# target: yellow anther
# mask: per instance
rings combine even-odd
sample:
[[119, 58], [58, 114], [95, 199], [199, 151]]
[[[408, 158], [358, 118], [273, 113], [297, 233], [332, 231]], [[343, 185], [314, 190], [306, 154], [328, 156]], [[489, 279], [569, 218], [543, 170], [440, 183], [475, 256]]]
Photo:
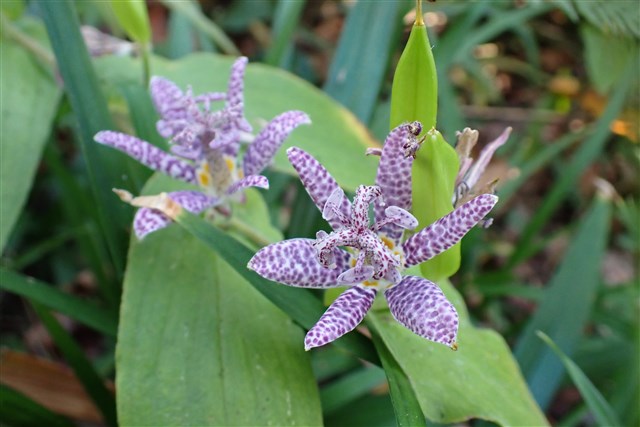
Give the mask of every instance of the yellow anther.
[[211, 176], [209, 172], [204, 170], [200, 170], [198, 174], [198, 181], [201, 187], [207, 187], [210, 185], [211, 181]]
[[225, 156], [225, 159], [226, 165], [228, 169], [231, 173], [233, 173], [235, 169], [235, 162], [233, 158]]
[[457, 351], [458, 349], [458, 344], [454, 341], [453, 341], [450, 347], [453, 351]]
[[380, 237], [382, 241], [389, 249], [393, 250], [395, 247], [395, 246], [394, 242], [390, 239], [384, 236], [380, 236]]

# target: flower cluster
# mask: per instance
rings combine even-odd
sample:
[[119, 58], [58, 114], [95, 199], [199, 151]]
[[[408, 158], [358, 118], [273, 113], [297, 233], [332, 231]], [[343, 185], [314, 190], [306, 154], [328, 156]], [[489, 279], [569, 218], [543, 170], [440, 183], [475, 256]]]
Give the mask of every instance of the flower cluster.
[[[192, 213], [199, 213], [212, 208], [224, 213], [228, 211], [228, 201], [241, 190], [247, 187], [268, 188], [268, 179], [260, 174], [269, 163], [286, 138], [298, 125], [311, 123], [309, 117], [302, 111], [289, 111], [281, 114], [269, 122], [255, 137], [251, 134], [252, 128], [244, 115], [243, 77], [248, 60], [241, 56], [232, 66], [227, 92], [212, 92], [194, 96], [190, 87], [184, 92], [172, 82], [164, 78], [154, 77], [150, 84], [150, 91], [155, 106], [161, 117], [157, 124], [158, 133], [169, 140], [172, 154], [167, 153], [147, 142], [133, 136], [113, 131], [101, 131], [95, 137], [96, 141], [122, 151], [153, 170], [161, 172], [173, 178], [199, 186], [198, 190], [179, 191], [168, 193], [170, 198]], [[170, 224], [172, 220], [160, 211], [152, 208], [142, 207], [137, 212], [134, 219], [134, 231], [139, 238]], [[221, 109], [213, 109], [212, 104], [224, 102]], [[242, 148], [242, 143], [247, 144], [246, 150]]]
[[[381, 155], [375, 186], [359, 186], [352, 204], [325, 168], [309, 154], [298, 148], [290, 148], [287, 153], [309, 195], [333, 229], [332, 233], [319, 232], [315, 239], [293, 239], [280, 242], [261, 249], [250, 261], [248, 267], [264, 277], [290, 286], [312, 288], [329, 288], [346, 285], [350, 287], [338, 297], [305, 337], [305, 349], [309, 349], [327, 344], [354, 329], [363, 319], [379, 292], [384, 292], [392, 315], [403, 325], [421, 337], [456, 348], [458, 314], [437, 285], [426, 279], [402, 274], [405, 269], [428, 260], [454, 245], [490, 211], [497, 202], [497, 197], [491, 194], [483, 194], [461, 205], [452, 212], [403, 241], [404, 230], [416, 228], [418, 222], [409, 212], [411, 205], [411, 169], [421, 125], [416, 122], [398, 126], [387, 136]], [[369, 206], [373, 204], [374, 219], [369, 219]]]

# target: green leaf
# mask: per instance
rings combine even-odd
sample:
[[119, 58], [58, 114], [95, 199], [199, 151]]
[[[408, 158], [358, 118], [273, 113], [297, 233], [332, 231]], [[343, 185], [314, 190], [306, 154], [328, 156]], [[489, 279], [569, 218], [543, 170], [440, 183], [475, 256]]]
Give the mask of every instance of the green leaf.
[[396, 420], [398, 427], [425, 425], [426, 423], [423, 413], [412, 386], [406, 374], [391, 353], [379, 336], [379, 332], [372, 327], [372, 339], [380, 357], [388, 382]]
[[115, 317], [108, 312], [92, 303], [62, 292], [51, 286], [11, 271], [0, 268], [0, 288], [20, 295], [54, 310], [67, 315], [82, 323], [108, 335], [115, 336], [117, 329], [117, 323]]
[[381, 88], [388, 69], [389, 59], [402, 32], [402, 16], [408, 9], [409, 3], [397, 1], [385, 2], [370, 2], [362, 1], [355, 4], [349, 12], [343, 27], [337, 49], [333, 57], [324, 89], [330, 95], [352, 111], [364, 124], [370, 121]]
[[606, 426], [622, 426], [614, 411], [601, 394], [582, 371], [553, 341], [550, 337], [541, 331], [536, 331], [537, 336], [543, 340], [560, 359], [575, 384], [595, 417], [599, 425]]
[[436, 127], [438, 89], [437, 74], [433, 56], [425, 25], [416, 23], [412, 28], [409, 39], [402, 54], [395, 71], [392, 88], [392, 98], [390, 130], [404, 122], [419, 120], [422, 124], [424, 131]]
[[321, 391], [320, 395], [324, 416], [331, 414], [348, 405], [353, 401], [367, 394], [375, 387], [382, 385], [385, 381], [385, 376], [384, 371], [380, 368], [375, 366], [371, 366], [355, 370], [325, 386]]
[[450, 348], [426, 340], [416, 335], [401, 325], [386, 311], [370, 312], [368, 319], [375, 327], [391, 354], [405, 373], [426, 418], [437, 423], [455, 423], [474, 418], [489, 420], [502, 425], [549, 425], [531, 396], [517, 365], [502, 337], [493, 331], [472, 327], [461, 297], [448, 282], [444, 281], [439, 283], [448, 298], [457, 308], [460, 319], [458, 338], [459, 351], [453, 352]]
[[587, 24], [582, 24], [580, 28], [581, 35], [584, 42], [585, 51], [584, 56], [587, 69], [590, 79], [594, 86], [600, 93], [605, 94], [611, 90], [623, 76], [626, 67], [630, 58], [635, 58], [635, 63], [638, 64], [638, 55], [640, 52], [640, 45], [638, 40], [618, 37], [603, 32], [595, 26]]
[[293, 43], [293, 37], [301, 15], [306, 2], [302, 0], [298, 1], [279, 0], [276, 5], [274, 15], [271, 42], [265, 57], [265, 63], [270, 65], [277, 66], [282, 64], [286, 53]]
[[[456, 152], [444, 139], [438, 130], [432, 129], [426, 134], [426, 138], [414, 162], [412, 176], [413, 213], [419, 221], [420, 229], [428, 226], [453, 210], [452, 199], [456, 177], [459, 167], [459, 161]], [[446, 251], [420, 265], [420, 269], [423, 275], [433, 281], [437, 281], [448, 278], [456, 272], [460, 265], [460, 242]]]
[[60, 97], [61, 92], [49, 74], [36, 62], [26, 50], [15, 43], [2, 37], [0, 43], [3, 58], [0, 62], [0, 91], [2, 98], [0, 132], [2, 139], [0, 161], [0, 252], [3, 250], [13, 227], [27, 199], [40, 158], [42, 150], [48, 137]]
[[115, 403], [113, 395], [106, 387], [103, 380], [97, 373], [94, 367], [88, 359], [84, 352], [64, 328], [60, 324], [56, 318], [45, 308], [38, 303], [32, 302], [33, 308], [69, 364], [72, 368], [87, 393], [92, 399], [102, 414], [106, 423], [111, 426], [117, 426], [117, 422], [115, 408]]
[[161, 0], [162, 4], [173, 12], [182, 14], [191, 22], [194, 27], [198, 29], [203, 33], [209, 36], [214, 43], [224, 52], [231, 55], [239, 55], [240, 52], [229, 37], [212, 21], [205, 16], [202, 12], [199, 5], [192, 0], [178, 1]]
[[[274, 166], [277, 170], [294, 173], [286, 156], [286, 148], [294, 145], [308, 151], [328, 168], [336, 179], [345, 189], [354, 191], [360, 183], [374, 183], [377, 160], [363, 156], [367, 147], [376, 145], [365, 127], [346, 109], [309, 83], [287, 72], [259, 64], [249, 64], [245, 78], [245, 113], [257, 132], [261, 127], [261, 120], [269, 120], [284, 111], [298, 109], [310, 114], [312, 125], [299, 127], [287, 140], [276, 156]], [[190, 84], [195, 93], [226, 90], [229, 73], [233, 58], [207, 53], [190, 55], [178, 61], [169, 61], [159, 58], [152, 58], [152, 73], [174, 80], [183, 90]], [[97, 68], [103, 78], [115, 84], [137, 80], [137, 60], [128, 58], [104, 57], [97, 60]]]
[[[408, 41], [396, 69], [393, 82], [391, 108], [391, 129], [404, 122], [420, 121], [426, 133], [422, 147], [418, 152], [412, 171], [412, 195], [413, 199], [412, 212], [419, 222], [422, 229], [453, 210], [451, 200], [454, 193], [455, 180], [459, 167], [459, 160], [455, 151], [435, 128], [437, 112], [437, 73], [426, 29], [423, 23], [416, 23], [413, 27]], [[425, 276], [437, 281], [449, 277], [460, 267], [460, 246], [456, 245], [421, 266], [421, 270]]]
[[638, 14], [638, 5], [632, 1], [616, 0], [618, 1], [604, 0], [594, 0], [587, 2], [577, 0], [573, 0], [575, 6], [579, 13], [589, 22], [604, 32], [614, 35], [626, 37], [634, 37], [640, 40], [640, 14]]
[[[175, 225], [149, 235], [141, 242], [132, 242], [126, 272], [117, 351], [117, 366], [118, 412], [122, 425], [321, 425], [321, 416], [318, 393], [308, 356], [304, 351], [302, 331], [283, 313], [271, 304], [225, 261], [179, 227]], [[158, 176], [146, 186], [149, 193], [167, 189], [168, 178]]]
[[[108, 245], [117, 277], [122, 275], [126, 241], [123, 231], [130, 221], [129, 211], [120, 203], [115, 203], [110, 189], [114, 187], [132, 189], [127, 179], [130, 173], [140, 167], [134, 160], [124, 159], [108, 147], [102, 147], [93, 140], [94, 135], [99, 131], [113, 128], [106, 102], [80, 32], [80, 25], [72, 2], [68, 0], [53, 2], [41, 0], [37, 4], [44, 20], [61, 76], [65, 83], [65, 89], [78, 122], [78, 138], [87, 167], [94, 197], [104, 238]], [[107, 289], [106, 293], [113, 305], [117, 304], [119, 289]], [[132, 71], [137, 81], [138, 69]]]
[[564, 370], [562, 364], [555, 358], [550, 350], [535, 335], [538, 330], [543, 331], [559, 344], [563, 351], [571, 355], [579, 341], [590, 314], [597, 289], [600, 284], [600, 267], [606, 247], [611, 215], [611, 206], [609, 201], [597, 197], [592, 207], [585, 215], [557, 271], [546, 288], [544, 296], [535, 314], [528, 323], [515, 348], [515, 354], [537, 400], [542, 407], [547, 407], [561, 382]]
[[0, 419], [5, 423], [12, 426], [31, 427], [49, 426], [52, 427], [71, 427], [74, 425], [67, 419], [59, 415], [52, 412], [23, 394], [3, 384], [0, 384]]
[[151, 31], [146, 3], [144, 0], [112, 0], [110, 3], [120, 25], [131, 39], [141, 44], [148, 44], [151, 40]]

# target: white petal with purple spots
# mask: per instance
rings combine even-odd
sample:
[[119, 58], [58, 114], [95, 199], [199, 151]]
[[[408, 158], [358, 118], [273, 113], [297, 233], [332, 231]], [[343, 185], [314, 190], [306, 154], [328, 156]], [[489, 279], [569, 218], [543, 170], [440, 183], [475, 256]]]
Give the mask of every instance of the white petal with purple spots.
[[458, 316], [454, 307], [446, 298], [438, 286], [424, 278], [412, 276], [405, 276], [401, 282], [385, 291], [390, 310], [396, 320], [416, 334], [429, 340], [455, 348], [455, 344], [458, 328]]
[[190, 183], [196, 183], [196, 175], [195, 168], [190, 164], [161, 150], [149, 143], [133, 136], [113, 131], [101, 131], [96, 134], [94, 138], [97, 142], [113, 147], [125, 153], [151, 169], [162, 172], [171, 177]]
[[405, 266], [408, 267], [419, 264], [430, 259], [453, 246], [462, 239], [464, 235], [489, 213], [498, 201], [498, 197], [490, 194], [485, 194], [477, 197], [461, 206], [409, 238], [402, 246], [406, 259]]
[[[300, 148], [292, 147], [287, 150], [288, 157], [292, 165], [296, 170], [306, 190], [320, 211], [323, 212], [326, 202], [335, 189], [339, 187], [336, 181], [322, 165], [317, 160]], [[340, 210], [346, 218], [351, 218], [351, 202], [345, 197], [341, 206]], [[342, 225], [338, 219], [335, 218], [328, 223], [335, 229], [339, 229]]]
[[320, 319], [308, 333], [305, 338], [305, 350], [325, 345], [335, 340], [345, 334], [353, 330], [363, 319], [370, 308], [375, 298], [376, 290], [371, 288], [367, 288], [362, 286], [354, 286], [341, 294], [330, 306]]
[[[407, 142], [415, 139], [416, 135], [411, 132], [413, 128], [408, 124], [404, 124], [393, 129], [386, 139], [382, 151], [376, 178], [376, 183], [382, 190], [384, 205], [378, 202], [375, 206], [375, 216], [378, 221], [383, 220], [385, 206], [395, 206], [407, 210], [411, 209], [412, 186], [411, 171], [414, 158], [410, 156], [406, 157], [404, 147]], [[382, 228], [383, 232], [396, 242], [401, 238], [403, 230], [395, 225], [389, 224]]]
[[261, 175], [251, 175], [237, 181], [230, 185], [226, 191], [226, 194], [230, 195], [235, 193], [240, 190], [249, 187], [256, 187], [264, 189], [269, 189], [269, 183], [267, 178]]
[[269, 122], [263, 130], [257, 135], [255, 139], [249, 146], [243, 160], [243, 168], [245, 175], [252, 175], [260, 173], [271, 161], [277, 151], [291, 132], [301, 124], [311, 124], [309, 116], [305, 113], [301, 111], [289, 111], [279, 115]]
[[290, 239], [264, 247], [254, 255], [248, 264], [248, 268], [255, 271], [263, 277], [294, 287], [319, 288], [330, 288], [338, 286], [337, 277], [348, 268], [350, 256], [347, 252], [334, 248], [333, 257], [336, 267], [332, 269], [323, 267], [317, 260], [316, 251], [312, 246], [313, 240], [309, 239]]

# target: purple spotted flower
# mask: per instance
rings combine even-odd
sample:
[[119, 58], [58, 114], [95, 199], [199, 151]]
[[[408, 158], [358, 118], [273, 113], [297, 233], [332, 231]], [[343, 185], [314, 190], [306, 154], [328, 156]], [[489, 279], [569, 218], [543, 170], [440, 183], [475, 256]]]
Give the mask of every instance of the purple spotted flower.
[[[491, 210], [497, 201], [497, 197], [491, 194], [480, 195], [403, 241], [404, 230], [415, 228], [418, 222], [408, 211], [411, 207], [411, 168], [414, 156], [410, 148], [416, 144], [421, 127], [419, 123], [399, 125], [390, 133], [383, 147], [375, 186], [359, 186], [351, 203], [325, 168], [312, 156], [298, 148], [291, 148], [286, 152], [307, 191], [333, 229], [332, 233], [318, 232], [315, 240], [299, 238], [283, 241], [263, 248], [250, 261], [248, 267], [264, 277], [290, 286], [313, 288], [329, 288], [346, 285], [350, 287], [337, 298], [306, 336], [304, 345], [307, 350], [329, 343], [352, 330], [361, 322], [379, 292], [383, 292], [393, 316], [403, 325], [421, 337], [456, 348], [458, 314], [437, 285], [426, 279], [402, 274], [405, 269], [428, 260], [454, 245]], [[369, 218], [369, 205], [373, 205], [374, 218]]]
[[[301, 111], [288, 111], [274, 118], [255, 136], [251, 133], [252, 128], [244, 116], [243, 78], [248, 58], [241, 57], [236, 60], [232, 67], [227, 92], [212, 92], [194, 96], [190, 87], [184, 92], [172, 82], [164, 78], [154, 77], [150, 84], [150, 91], [155, 106], [161, 117], [157, 124], [158, 133], [169, 140], [172, 154], [163, 151], [149, 143], [133, 136], [113, 131], [100, 131], [95, 137], [96, 141], [122, 151], [153, 170], [161, 172], [173, 178], [195, 185], [198, 189], [168, 193], [169, 197], [190, 212], [199, 213], [212, 208], [228, 214], [228, 201], [246, 187], [268, 188], [268, 179], [259, 174], [270, 162], [278, 149], [287, 137], [298, 125], [311, 123], [309, 117]], [[138, 239], [170, 224], [171, 219], [158, 210], [144, 207], [138, 210], [134, 219], [134, 229]], [[222, 108], [214, 109], [212, 105], [223, 103]], [[245, 151], [241, 148], [243, 143], [248, 145]], [[245, 156], [239, 158], [241, 151]]]

